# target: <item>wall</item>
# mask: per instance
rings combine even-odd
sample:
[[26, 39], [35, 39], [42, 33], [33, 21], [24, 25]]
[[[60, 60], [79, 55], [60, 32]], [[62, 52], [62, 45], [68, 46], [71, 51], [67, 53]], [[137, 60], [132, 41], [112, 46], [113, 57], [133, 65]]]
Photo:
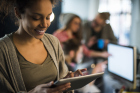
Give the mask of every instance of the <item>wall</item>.
[[80, 16], [83, 20], [88, 20], [86, 19], [91, 20], [94, 18], [98, 11], [99, 1], [100, 0], [63, 0], [62, 5], [62, 13], [74, 13]]
[[132, 23], [130, 35], [130, 45], [135, 46], [138, 48], [138, 49], [140, 53], [140, 0], [132, 0]]
[[89, 0], [89, 4], [88, 9], [89, 7], [88, 12], [88, 20], [93, 20], [93, 17], [94, 19], [96, 15], [97, 15], [99, 7], [99, 1], [101, 0]]

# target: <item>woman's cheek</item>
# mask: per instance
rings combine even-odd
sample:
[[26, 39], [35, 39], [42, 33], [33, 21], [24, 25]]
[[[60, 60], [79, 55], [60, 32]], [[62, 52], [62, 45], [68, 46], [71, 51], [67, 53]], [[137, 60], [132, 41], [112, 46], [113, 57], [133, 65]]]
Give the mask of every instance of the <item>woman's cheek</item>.
[[40, 22], [38, 21], [29, 20], [31, 21], [27, 22], [28, 26], [33, 29], [37, 28], [39, 26]]

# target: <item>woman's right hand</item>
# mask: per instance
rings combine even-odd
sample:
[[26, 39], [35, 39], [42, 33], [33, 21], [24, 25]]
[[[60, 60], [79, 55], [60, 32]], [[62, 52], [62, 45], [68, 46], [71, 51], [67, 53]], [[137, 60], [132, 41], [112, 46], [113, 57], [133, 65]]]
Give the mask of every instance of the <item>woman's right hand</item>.
[[54, 88], [50, 88], [53, 84], [53, 82], [49, 82], [51, 83], [43, 84], [37, 86], [32, 90], [27, 93], [61, 93], [71, 87], [70, 84], [71, 83], [65, 83], [67, 84], [60, 85]]
[[103, 52], [101, 52], [101, 57], [106, 58], [107, 58], [112, 55], [105, 51]]

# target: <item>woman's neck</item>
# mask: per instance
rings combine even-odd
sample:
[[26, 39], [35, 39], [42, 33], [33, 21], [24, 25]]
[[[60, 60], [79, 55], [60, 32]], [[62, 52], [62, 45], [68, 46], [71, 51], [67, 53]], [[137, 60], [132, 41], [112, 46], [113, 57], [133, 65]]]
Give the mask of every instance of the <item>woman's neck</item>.
[[18, 27], [20, 28], [15, 32], [13, 37], [17, 39], [16, 40], [20, 41], [20, 43], [25, 44], [34, 44], [40, 41], [41, 40], [37, 39], [30, 35], [25, 31], [24, 31], [22, 27]]

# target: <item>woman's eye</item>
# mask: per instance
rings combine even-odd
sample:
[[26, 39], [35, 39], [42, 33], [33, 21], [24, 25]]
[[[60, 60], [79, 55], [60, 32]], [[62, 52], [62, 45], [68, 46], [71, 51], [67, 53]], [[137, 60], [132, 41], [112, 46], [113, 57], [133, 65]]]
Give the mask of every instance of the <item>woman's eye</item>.
[[50, 20], [50, 18], [45, 18], [48, 20]]
[[39, 18], [32, 17], [33, 20], [39, 20]]

